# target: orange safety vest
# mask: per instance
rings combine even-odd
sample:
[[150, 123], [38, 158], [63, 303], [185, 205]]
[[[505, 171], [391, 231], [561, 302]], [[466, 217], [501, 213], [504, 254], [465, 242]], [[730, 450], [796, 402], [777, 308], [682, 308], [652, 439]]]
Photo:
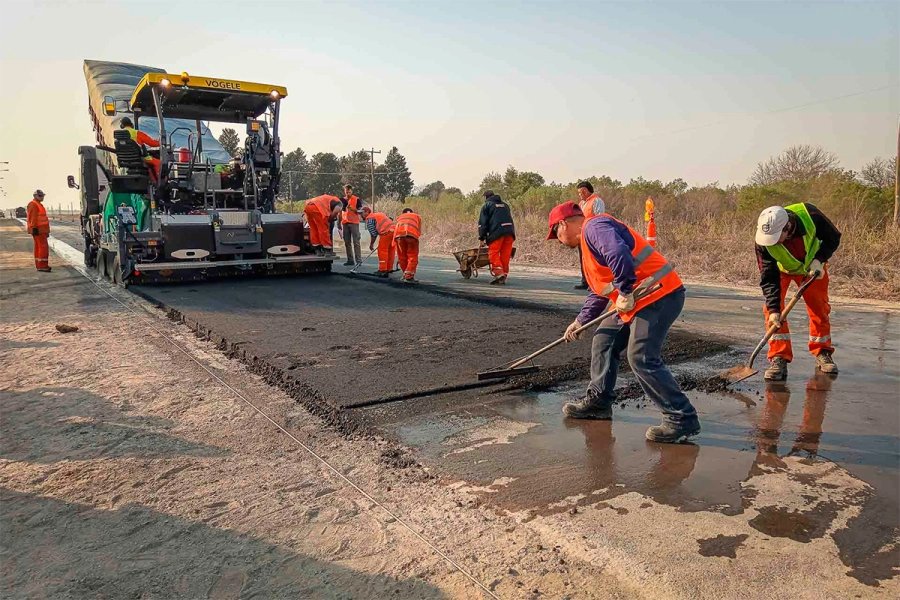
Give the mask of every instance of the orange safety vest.
[[600, 199], [599, 193], [594, 192], [585, 200], [580, 201], [579, 204], [586, 219], [596, 216], [599, 213], [595, 213], [594, 210], [595, 201]]
[[374, 220], [376, 225], [376, 230], [379, 236], [383, 236], [393, 234], [395, 225], [393, 221], [384, 213], [379, 212], [377, 213], [371, 213], [367, 220]]
[[[626, 313], [620, 313], [621, 319], [627, 323], [644, 307], [682, 287], [683, 283], [671, 264], [637, 232], [620, 221], [605, 213], [600, 215], [622, 224], [628, 229], [634, 240], [632, 255], [637, 280], [635, 290], [649, 288], [658, 282], [662, 284], [661, 289], [636, 301], [634, 308]], [[599, 296], [606, 296], [614, 303], [619, 295], [613, 284], [614, 274], [610, 268], [602, 265], [594, 258], [584, 236], [582, 234], [581, 243], [583, 271], [591, 291]], [[585, 219], [584, 226], [588, 223], [589, 219]]]
[[27, 206], [27, 227], [29, 235], [34, 228], [38, 228], [40, 234], [48, 234], [50, 229], [49, 219], [47, 215], [46, 210], [42, 203], [32, 199]]
[[352, 195], [348, 198], [347, 209], [353, 209], [353, 211], [347, 210], [342, 211], [342, 224], [356, 224], [360, 223], [359, 206], [359, 200], [357, 196]]
[[419, 239], [421, 234], [421, 216], [413, 212], [403, 213], [396, 218], [394, 237], [411, 237], [415, 239]]
[[306, 201], [306, 206], [311, 206], [317, 209], [326, 219], [330, 218], [332, 211], [332, 202], [341, 202], [336, 196], [329, 195], [321, 195]]

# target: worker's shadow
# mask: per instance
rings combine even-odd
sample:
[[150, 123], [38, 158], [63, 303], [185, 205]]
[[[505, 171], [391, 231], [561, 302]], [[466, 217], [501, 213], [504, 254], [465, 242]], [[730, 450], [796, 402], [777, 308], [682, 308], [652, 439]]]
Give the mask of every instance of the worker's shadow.
[[[198, 507], [196, 520], [187, 520], [136, 505], [100, 509], [47, 497], [0, 488], [0, 516], [4, 525], [4, 575], [0, 584], [0, 596], [7, 598], [45, 597], [56, 598], [134, 598], [150, 596], [161, 598], [445, 598], [440, 590], [420, 579], [399, 579], [386, 575], [366, 573], [332, 561], [319, 560], [291, 548], [313, 545], [301, 536], [274, 543], [236, 531], [209, 526], [201, 520], [221, 512], [222, 508]], [[348, 541], [347, 559], [353, 559], [353, 541]]]
[[228, 451], [212, 446], [190, 442], [168, 432], [175, 427], [171, 420], [158, 417], [130, 414], [106, 399], [80, 388], [64, 387], [46, 387], [19, 392], [1, 391], [0, 396], [2, 415], [0, 422], [0, 457], [10, 460], [50, 463], [65, 460], [83, 460], [102, 457], [109, 458], [128, 456], [151, 458], [185, 455], [210, 457], [227, 455]]

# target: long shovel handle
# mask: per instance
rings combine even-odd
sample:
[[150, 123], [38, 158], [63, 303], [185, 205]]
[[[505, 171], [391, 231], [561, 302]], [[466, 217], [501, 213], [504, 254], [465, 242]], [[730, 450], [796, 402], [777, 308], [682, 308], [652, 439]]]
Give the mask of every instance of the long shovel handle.
[[350, 273], [356, 273], [356, 272], [377, 250], [378, 249], [374, 249], [357, 265], [352, 269], [351, 269]]
[[765, 335], [754, 350], [748, 362], [747, 366], [752, 368], [753, 363], [760, 352], [770, 339], [781, 327], [782, 323], [787, 316], [797, 303], [805, 290], [816, 280], [816, 276], [814, 275], [804, 280], [796, 293], [785, 306], [781, 313], [781, 318], [779, 323], [771, 325], [767, 330]]
[[[559, 345], [567, 341], [565, 335], [533, 353], [516, 361], [507, 367], [507, 369], [514, 369]], [[612, 308], [575, 330], [574, 334], [579, 334], [588, 329], [599, 324], [602, 321], [617, 313], [617, 309]], [[638, 300], [660, 289], [663, 285], [658, 283], [644, 290], [640, 290], [635, 293], [635, 300]]]

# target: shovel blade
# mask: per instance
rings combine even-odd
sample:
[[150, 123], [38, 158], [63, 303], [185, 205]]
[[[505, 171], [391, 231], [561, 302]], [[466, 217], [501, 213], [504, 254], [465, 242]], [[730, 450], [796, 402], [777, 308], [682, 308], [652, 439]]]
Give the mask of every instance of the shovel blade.
[[517, 376], [533, 373], [538, 371], [540, 367], [534, 366], [527, 366], [508, 369], [497, 369], [478, 373], [477, 378], [479, 381], [495, 379], [505, 379]]
[[727, 370], [720, 374], [720, 378], [728, 385], [734, 384], [749, 378], [757, 374], [759, 370], [746, 365], [739, 365]]

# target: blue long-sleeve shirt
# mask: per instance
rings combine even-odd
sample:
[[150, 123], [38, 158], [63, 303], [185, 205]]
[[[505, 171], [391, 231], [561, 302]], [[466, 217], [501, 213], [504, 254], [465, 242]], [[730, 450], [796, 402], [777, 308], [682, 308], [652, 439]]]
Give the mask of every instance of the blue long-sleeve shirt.
[[[585, 222], [582, 232], [583, 237], [593, 258], [600, 264], [610, 268], [614, 275], [613, 286], [622, 294], [630, 294], [636, 285], [636, 276], [632, 254], [635, 244], [634, 238], [624, 224], [606, 217], [599, 216]], [[592, 291], [587, 297], [577, 318], [578, 323], [586, 323], [603, 313], [609, 301], [606, 297], [597, 295]]]

